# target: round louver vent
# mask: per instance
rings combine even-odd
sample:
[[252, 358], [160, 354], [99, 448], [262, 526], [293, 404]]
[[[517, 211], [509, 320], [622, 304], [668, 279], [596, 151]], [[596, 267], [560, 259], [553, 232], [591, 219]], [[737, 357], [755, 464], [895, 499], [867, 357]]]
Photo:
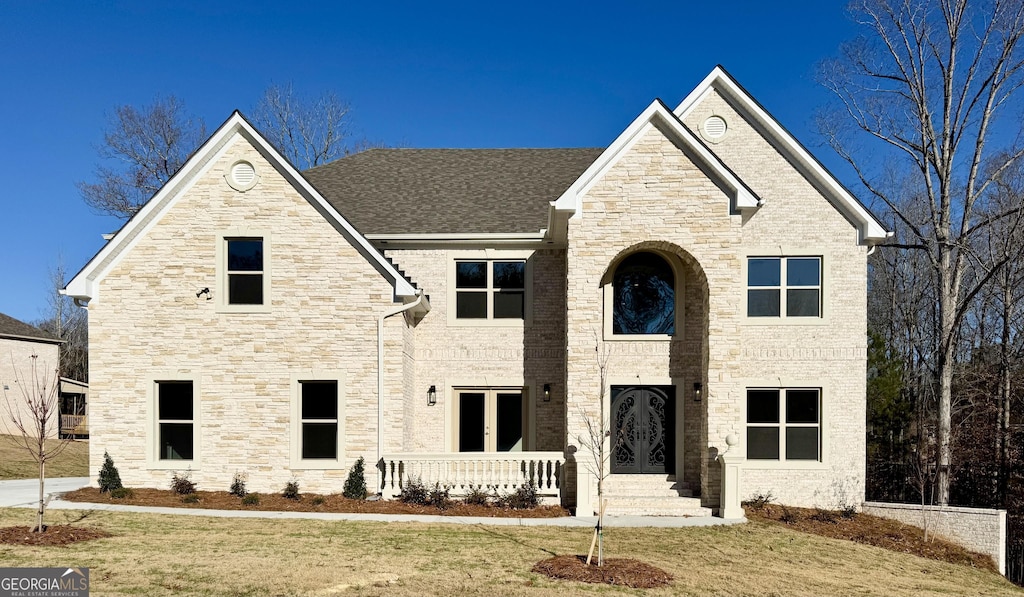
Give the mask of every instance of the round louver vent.
[[243, 160], [237, 162], [232, 165], [229, 171], [225, 176], [227, 183], [236, 190], [244, 192], [252, 188], [257, 183], [259, 179], [252, 164]]
[[706, 137], [710, 139], [719, 139], [724, 136], [727, 130], [727, 125], [724, 119], [718, 116], [711, 116], [703, 123], [703, 129]]
[[251, 184], [255, 178], [255, 171], [252, 165], [247, 162], [239, 162], [232, 167], [231, 176], [234, 182], [239, 186], [245, 187]]

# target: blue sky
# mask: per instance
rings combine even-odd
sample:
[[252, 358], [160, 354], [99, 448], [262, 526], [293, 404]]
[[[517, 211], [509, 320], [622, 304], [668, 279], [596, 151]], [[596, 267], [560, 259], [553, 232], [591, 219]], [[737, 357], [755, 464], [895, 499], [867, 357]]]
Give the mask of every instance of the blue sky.
[[236, 108], [246, 112], [270, 83], [292, 83], [299, 93], [314, 95], [330, 89], [349, 102], [357, 134], [372, 141], [414, 147], [565, 147], [606, 145], [657, 96], [673, 107], [717, 64], [722, 64], [777, 118], [848, 183], [852, 182], [815, 133], [811, 116], [829, 97], [813, 80], [814, 66], [857, 33], [841, 2], [820, 0], [644, 3], [608, 2], [409, 2], [320, 2], [61, 2], [0, 0], [0, 159], [0, 312], [31, 322], [44, 316], [48, 274], [61, 257], [72, 275], [102, 246], [101, 233], [117, 230], [120, 221], [92, 213], [82, 202], [74, 183], [92, 178], [104, 126], [115, 105], [147, 105], [157, 96], [176, 95], [213, 130]]

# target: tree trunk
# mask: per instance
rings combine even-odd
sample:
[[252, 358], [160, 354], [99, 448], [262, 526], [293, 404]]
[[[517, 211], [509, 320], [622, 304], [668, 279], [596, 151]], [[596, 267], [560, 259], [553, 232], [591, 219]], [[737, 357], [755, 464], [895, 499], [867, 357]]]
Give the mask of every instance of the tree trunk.
[[939, 388], [937, 416], [936, 491], [936, 503], [941, 506], [949, 505], [951, 450], [951, 411], [955, 340], [955, 313], [957, 302], [956, 286], [950, 262], [950, 251], [948, 246], [940, 242], [939, 301], [939, 321], [940, 331], [938, 341], [939, 358], [938, 367], [938, 382]]
[[[34, 532], [42, 532], [45, 530], [43, 525], [44, 507], [45, 507], [44, 500], [45, 465], [45, 458], [39, 458], [39, 498], [37, 516], [37, 524]], [[40, 443], [46, 440], [43, 438]]]

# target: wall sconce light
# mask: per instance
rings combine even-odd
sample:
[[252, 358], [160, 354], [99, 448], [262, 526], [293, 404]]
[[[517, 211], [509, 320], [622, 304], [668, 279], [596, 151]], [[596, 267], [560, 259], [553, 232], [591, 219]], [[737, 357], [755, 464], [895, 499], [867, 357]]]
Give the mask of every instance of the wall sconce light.
[[428, 405], [432, 406], [436, 405], [437, 399], [436, 385], [431, 385], [428, 390], [427, 398], [428, 400]]
[[696, 382], [693, 384], [694, 402], [701, 402], [702, 398], [702, 382]]
[[206, 300], [211, 300], [212, 296], [209, 288], [205, 287], [196, 293], [196, 297], [198, 298], [202, 296], [204, 293], [206, 296]]
[[551, 398], [551, 384], [546, 382], [543, 386], [543, 402], [550, 402]]

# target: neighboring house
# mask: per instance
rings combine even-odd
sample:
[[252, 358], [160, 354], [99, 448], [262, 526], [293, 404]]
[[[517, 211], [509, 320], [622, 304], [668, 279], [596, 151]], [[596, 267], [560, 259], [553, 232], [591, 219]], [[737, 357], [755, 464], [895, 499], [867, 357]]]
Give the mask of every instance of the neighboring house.
[[59, 390], [61, 421], [61, 434], [70, 437], [88, 437], [88, 384], [84, 382], [61, 377]]
[[127, 485], [165, 487], [172, 472], [189, 469], [201, 488], [226, 490], [236, 472], [247, 474], [252, 490], [276, 491], [293, 478], [307, 491], [340, 491], [350, 464], [365, 456], [373, 484], [392, 496], [403, 478], [418, 477], [463, 491], [470, 484], [507, 488], [528, 477], [588, 515], [598, 506], [593, 460], [581, 440], [604, 411], [610, 422], [610, 474], [604, 491], [614, 512], [701, 514], [720, 506], [735, 516], [739, 497], [769, 492], [785, 503], [801, 505], [859, 504], [864, 496], [865, 452], [866, 257], [888, 235], [880, 223], [720, 67], [715, 69], [674, 111], [656, 99], [606, 149], [373, 149], [299, 174], [239, 113], [233, 114], [67, 286], [66, 293], [89, 303], [92, 468], [94, 475], [108, 450]]
[[[59, 346], [62, 342], [49, 333], [29, 324], [0, 313], [0, 434], [17, 435], [22, 434], [15, 424], [15, 418], [20, 418], [26, 426], [26, 430], [33, 436], [37, 434], [26, 396], [33, 396], [33, 364], [35, 364], [35, 374], [40, 386], [45, 385], [48, 390], [56, 385], [59, 366]], [[45, 435], [57, 437], [58, 432], [56, 416], [53, 421], [53, 428]]]

